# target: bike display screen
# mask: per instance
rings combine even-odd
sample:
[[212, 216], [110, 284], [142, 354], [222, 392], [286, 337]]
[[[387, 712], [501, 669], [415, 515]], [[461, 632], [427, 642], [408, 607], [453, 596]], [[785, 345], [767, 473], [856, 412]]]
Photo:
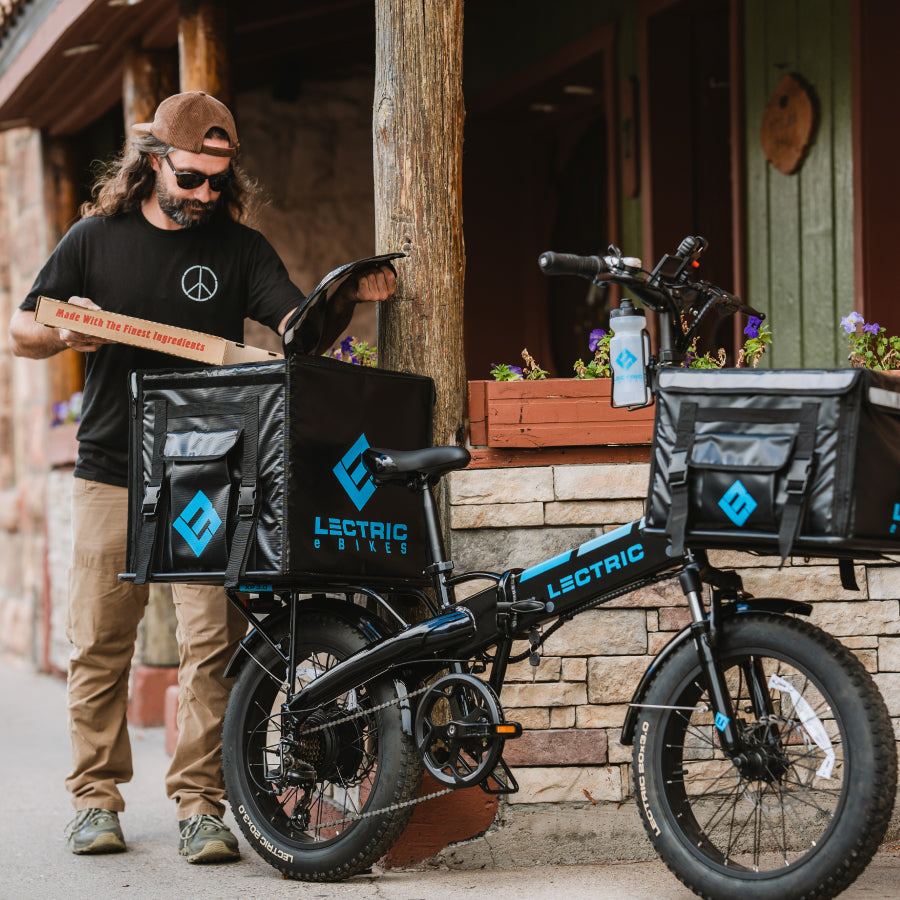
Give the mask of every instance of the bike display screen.
[[680, 279], [690, 260], [665, 254], [651, 275], [655, 278], [660, 278], [667, 281], [676, 281]]

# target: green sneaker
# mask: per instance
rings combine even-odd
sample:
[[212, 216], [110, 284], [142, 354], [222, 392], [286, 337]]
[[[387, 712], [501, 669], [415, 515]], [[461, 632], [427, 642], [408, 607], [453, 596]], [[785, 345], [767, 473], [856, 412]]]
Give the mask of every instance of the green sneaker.
[[95, 808], [80, 810], [66, 829], [67, 845], [74, 854], [93, 854], [121, 852], [127, 849], [116, 812]]
[[224, 823], [220, 817], [212, 815], [198, 815], [179, 821], [180, 834], [179, 853], [191, 863], [208, 863], [223, 862], [238, 859], [240, 855], [237, 839]]

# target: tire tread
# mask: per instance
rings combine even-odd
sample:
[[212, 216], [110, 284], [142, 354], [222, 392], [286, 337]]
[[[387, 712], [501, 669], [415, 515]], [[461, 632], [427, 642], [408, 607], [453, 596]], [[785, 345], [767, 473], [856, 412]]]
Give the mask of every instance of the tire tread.
[[[873, 782], [870, 810], [865, 826], [854, 843], [833, 866], [828, 878], [798, 896], [796, 900], [828, 900], [845, 890], [864, 870], [876, 852], [890, 823], [897, 788], [897, 754], [894, 733], [885, 703], [874, 681], [854, 654], [831, 635], [803, 620], [780, 616], [776, 619], [766, 614], [746, 613], [738, 620], [746, 626], [760, 622], [771, 628], [774, 621], [800, 637], [812, 640], [825, 657], [848, 676], [864, 707], [871, 729], [876, 765], [881, 774], [878, 786]], [[676, 868], [660, 851], [660, 857], [671, 872], [687, 887], [706, 900], [721, 900], [717, 895], [708, 892]], [[677, 656], [693, 652], [693, 645], [686, 645], [656, 672], [647, 687], [645, 697], [650, 696], [669, 666], [677, 663]], [[658, 840], [638, 802], [641, 822], [653, 846], [659, 851]], [[744, 896], [752, 896], [745, 890]], [[636, 776], [637, 764], [633, 768]]]
[[[289, 879], [313, 882], [332, 882], [344, 880], [366, 870], [386, 853], [399, 837], [411, 817], [414, 805], [385, 814], [387, 825], [374, 830], [364, 845], [347, 852], [347, 846], [337, 842], [335, 857], [342, 857], [333, 864], [310, 865], [311, 859], [300, 860], [301, 864], [293, 864], [261, 849], [248, 823], [235, 813], [237, 824], [252, 847], [271, 865]], [[422, 767], [411, 736], [401, 733], [398, 751], [390, 761], [400, 775], [391, 786], [384, 807], [405, 802], [415, 797], [421, 781]], [[361, 649], [369, 642], [364, 634], [341, 618], [317, 612], [307, 614], [301, 627], [305, 635], [317, 628], [326, 629], [332, 637], [344, 642], [352, 649]], [[240, 762], [240, 755], [232, 747], [233, 740], [223, 741], [223, 765], [229, 797], [233, 804], [242, 786], [233, 772]], [[231, 695], [237, 705], [242, 694], [241, 678], [251, 679], [255, 676], [253, 660], [249, 660], [237, 675]], [[227, 739], [231, 730], [240, 727], [232, 721], [239, 711], [233, 708], [230, 699], [224, 733]], [[276, 655], [268, 646], [261, 648], [261, 662], [267, 666], [275, 665]], [[291, 847], [296, 859], [296, 848]], [[350, 837], [358, 837], [355, 831]]]

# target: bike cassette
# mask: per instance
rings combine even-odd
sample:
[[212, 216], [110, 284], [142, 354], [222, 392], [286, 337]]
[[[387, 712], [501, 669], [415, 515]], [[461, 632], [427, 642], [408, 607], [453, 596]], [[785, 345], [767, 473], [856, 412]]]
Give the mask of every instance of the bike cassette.
[[522, 729], [518, 723], [506, 722], [497, 696], [490, 686], [476, 677], [466, 674], [449, 674], [432, 683], [419, 702], [414, 727], [416, 745], [427, 771], [439, 783], [455, 788], [475, 785], [491, 775], [500, 758], [505, 740], [521, 736]]

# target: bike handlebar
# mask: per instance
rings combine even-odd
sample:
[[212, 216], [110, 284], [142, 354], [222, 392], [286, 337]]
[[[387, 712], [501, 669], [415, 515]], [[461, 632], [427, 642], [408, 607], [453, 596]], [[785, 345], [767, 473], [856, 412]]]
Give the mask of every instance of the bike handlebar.
[[549, 251], [541, 253], [537, 263], [545, 275], [571, 275], [587, 278], [598, 284], [615, 283], [627, 288], [650, 309], [665, 315], [663, 326], [668, 333], [666, 345], [680, 352], [686, 351], [697, 332], [701, 321], [714, 308], [723, 316], [738, 313], [763, 319], [766, 315], [748, 306], [737, 296], [717, 286], [692, 278], [698, 265], [697, 261], [707, 248], [707, 242], [702, 236], [687, 236], [682, 240], [674, 254], [664, 256], [652, 272], [643, 270], [641, 260], [624, 256], [614, 247], [609, 247], [609, 255], [603, 257], [596, 255], [587, 256]]
[[573, 254], [546, 251], [539, 256], [538, 264], [545, 275], [570, 275], [593, 278], [607, 270], [604, 260], [597, 256], [581, 256]]

